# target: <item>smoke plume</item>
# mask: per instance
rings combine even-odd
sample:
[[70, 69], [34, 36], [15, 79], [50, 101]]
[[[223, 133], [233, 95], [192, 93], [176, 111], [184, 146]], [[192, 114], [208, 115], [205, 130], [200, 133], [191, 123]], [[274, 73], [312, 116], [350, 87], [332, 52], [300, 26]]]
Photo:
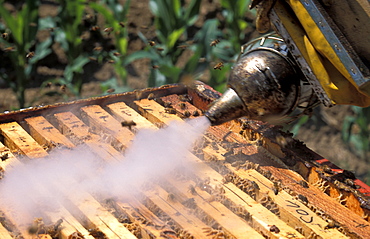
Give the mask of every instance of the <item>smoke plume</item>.
[[[20, 227], [28, 225], [37, 217], [42, 217], [50, 212], [61, 213], [60, 217], [64, 217], [59, 207], [70, 208], [71, 204], [77, 205], [86, 201], [86, 195], [98, 196], [99, 199], [113, 198], [117, 199], [124, 198], [126, 194], [133, 192], [144, 183], [150, 181], [154, 178], [164, 177], [176, 167], [191, 167], [185, 160], [193, 143], [200, 137], [209, 125], [208, 120], [204, 116], [186, 122], [174, 121], [167, 127], [159, 130], [143, 129], [137, 133], [133, 142], [123, 155], [115, 160], [101, 158], [89, 150], [86, 145], [81, 145], [73, 149], [53, 149], [48, 157], [39, 159], [21, 159], [22, 163], [11, 168], [5, 172], [4, 178], [0, 180], [0, 210]], [[95, 208], [91, 208], [92, 213]]]

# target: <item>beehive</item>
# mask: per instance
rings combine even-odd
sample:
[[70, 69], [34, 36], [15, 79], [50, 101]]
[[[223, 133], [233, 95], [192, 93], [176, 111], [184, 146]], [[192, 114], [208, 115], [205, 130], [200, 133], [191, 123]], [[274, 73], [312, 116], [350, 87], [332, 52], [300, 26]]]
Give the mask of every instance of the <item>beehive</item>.
[[[64, 208], [64, 219], [56, 213], [49, 212], [48, 216], [53, 223], [49, 231], [42, 227], [33, 238], [151, 238], [356, 238], [370, 238], [369, 204], [370, 188], [348, 172], [340, 169], [304, 146], [301, 142], [292, 139], [291, 135], [281, 132], [278, 128], [257, 122], [242, 119], [217, 126], [212, 126], [206, 132], [201, 143], [195, 146], [188, 160], [195, 165], [191, 172], [196, 178], [168, 176], [165, 183], [158, 183], [148, 190], [142, 189], [140, 199], [131, 198], [128, 202], [111, 200], [101, 201], [92, 195], [85, 195], [89, 200], [75, 207], [85, 215], [85, 219], [78, 218], [70, 209]], [[30, 160], [45, 156], [55, 147], [64, 146], [70, 149], [82, 143], [106, 160], [113, 160], [114, 156], [123, 154], [136, 132], [145, 127], [163, 127], [173, 120], [197, 117], [219, 94], [205, 84], [198, 83], [191, 87], [173, 85], [36, 108], [0, 114], [0, 129], [3, 140], [0, 144], [1, 162], [2, 176], [6, 176], [6, 169], [22, 162], [18, 155], [26, 155]], [[26, 231], [16, 228], [10, 219], [0, 214], [0, 238], [30, 238]], [[137, 125], [123, 128], [120, 123], [134, 121]], [[97, 209], [97, 214], [92, 215], [87, 212], [87, 205]], [[110, 141], [101, 139], [110, 134]], [[104, 152], [95, 150], [104, 147]]]

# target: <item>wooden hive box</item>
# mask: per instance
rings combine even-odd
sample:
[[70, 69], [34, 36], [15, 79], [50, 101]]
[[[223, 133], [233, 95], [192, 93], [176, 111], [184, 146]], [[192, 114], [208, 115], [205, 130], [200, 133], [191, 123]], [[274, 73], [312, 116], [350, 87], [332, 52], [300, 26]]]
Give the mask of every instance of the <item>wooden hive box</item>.
[[[142, 189], [142, 197], [125, 202], [112, 200], [102, 201], [92, 195], [86, 195], [87, 202], [74, 206], [86, 216], [79, 219], [71, 209], [63, 208], [63, 222], [57, 212], [48, 212], [47, 216], [54, 224], [57, 234], [40, 231], [36, 238], [142, 238], [370, 238], [370, 201], [370, 188], [359, 180], [351, 173], [340, 169], [304, 146], [301, 142], [294, 140], [291, 135], [282, 132], [276, 127], [244, 119], [240, 119], [217, 126], [212, 126], [206, 131], [202, 143], [197, 145], [188, 160], [195, 165], [191, 172], [196, 179], [180, 179], [175, 176], [168, 176], [165, 184], [159, 183], [149, 190]], [[82, 143], [101, 157], [110, 160], [123, 153], [138, 129], [163, 127], [171, 121], [197, 117], [219, 94], [207, 85], [198, 83], [191, 87], [172, 85], [120, 94], [106, 96], [0, 114], [0, 130], [2, 137], [0, 152], [2, 159], [0, 163], [1, 177], [5, 177], [8, 168], [25, 162], [19, 155], [24, 155], [31, 160], [48, 155], [54, 147], [63, 146], [70, 149]], [[30, 238], [26, 231], [15, 227], [0, 207], [0, 238]], [[132, 127], [121, 127], [121, 122], [133, 120], [137, 125]], [[89, 214], [87, 205], [96, 208], [97, 214]], [[101, 140], [105, 135], [110, 135], [110, 140]], [[166, 109], [170, 104], [173, 112]], [[97, 151], [99, 147], [105, 149]]]

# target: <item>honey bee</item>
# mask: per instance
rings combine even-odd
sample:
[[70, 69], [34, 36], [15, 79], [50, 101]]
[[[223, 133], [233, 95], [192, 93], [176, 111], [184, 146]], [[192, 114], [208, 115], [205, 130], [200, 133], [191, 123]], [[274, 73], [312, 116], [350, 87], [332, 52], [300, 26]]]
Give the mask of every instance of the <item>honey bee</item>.
[[340, 226], [338, 223], [332, 220], [328, 220], [328, 224], [324, 227], [325, 231], [326, 229], [335, 228], [339, 228]]
[[99, 46], [97, 46], [93, 48], [93, 51], [102, 51], [103, 47]]
[[109, 36], [112, 31], [113, 33], [113, 27], [106, 27], [106, 29], [105, 27], [103, 31]]
[[100, 27], [96, 25], [94, 26], [93, 26], [89, 29], [92, 31], [97, 31], [101, 28]]
[[175, 114], [178, 112], [173, 108], [165, 108], [165, 113], [171, 114]]
[[303, 180], [301, 180], [297, 183], [300, 185], [305, 188], [309, 188], [309, 186], [307, 182]]
[[38, 25], [36, 23], [32, 22], [28, 24], [30, 25], [28, 26], [32, 27], [36, 27]]
[[156, 45], [155, 41], [148, 41], [148, 44], [151, 46], [155, 46]]
[[273, 47], [275, 48], [273, 49], [280, 50], [280, 44], [276, 42], [275, 42]]
[[54, 27], [50, 27], [52, 28], [48, 28], [48, 31], [53, 32], [55, 32], [53, 31], [57, 28]]
[[272, 189], [275, 195], [279, 195], [278, 194], [280, 190], [279, 186], [277, 182], [274, 182], [273, 187]]
[[150, 93], [147, 98], [149, 100], [154, 100], [155, 97], [153, 93]]
[[270, 228], [270, 232], [279, 233], [280, 231], [280, 230], [276, 225], [272, 225]]
[[185, 110], [186, 108], [186, 104], [182, 102], [180, 103], [179, 104], [180, 109]]
[[168, 193], [167, 197], [167, 201], [172, 202], [176, 201], [175, 200], [175, 195], [171, 193]]
[[189, 188], [188, 193], [189, 191], [192, 195], [196, 195], [197, 193], [195, 187], [193, 185], [189, 185], [188, 190]]
[[5, 32], [3, 33], [2, 34], [2, 38], [6, 40], [8, 39], [9, 35], [9, 34]]
[[128, 127], [131, 131], [132, 127], [138, 125], [132, 120], [128, 120], [126, 121], [122, 121], [121, 124], [122, 127]]
[[15, 51], [16, 47], [15, 49], [15, 46], [9, 46], [11, 47], [7, 47], [3, 49], [5, 52], [11, 52]]
[[200, 115], [198, 110], [196, 110], [191, 114], [195, 117], [196, 117]]
[[122, 55], [118, 52], [114, 52], [113, 55], [118, 57], [118, 56]]
[[89, 21], [94, 19], [94, 16], [91, 14], [87, 14], [84, 16], [84, 20], [89, 20]]
[[297, 195], [299, 196], [297, 196], [299, 200], [306, 204], [308, 204], [308, 200], [306, 196], [299, 194]]
[[198, 62], [201, 63], [206, 62], [206, 58], [199, 58]]
[[221, 62], [217, 63], [214, 67], [215, 71], [217, 69], [222, 70], [223, 65], [224, 67], [223, 62]]
[[179, 100], [183, 102], [191, 102], [191, 99], [189, 95], [187, 94], [183, 94], [185, 95], [179, 95]]
[[115, 63], [115, 61], [113, 60], [108, 60], [107, 62], [111, 64]]
[[103, 30], [103, 31], [109, 34], [113, 31], [113, 27], [108, 27]]
[[180, 45], [178, 46], [177, 47], [177, 48], [184, 49], [185, 49], [189, 46], [187, 45]]
[[26, 56], [26, 58], [30, 59], [34, 57], [35, 56], [35, 52], [31, 51], [33, 52], [29, 52]]
[[111, 93], [115, 92], [115, 89], [111, 88], [106, 91], [107, 93]]
[[158, 69], [160, 67], [157, 65], [152, 65], [153, 70], [154, 69]]
[[123, 29], [125, 27], [125, 23], [123, 22], [119, 22], [119, 24]]
[[67, 91], [66, 90], [66, 86], [67, 88], [66, 84], [64, 84], [60, 86], [60, 90], [63, 92]]
[[161, 51], [159, 52], [164, 51], [164, 48], [157, 47], [157, 51]]
[[97, 58], [93, 57], [89, 57], [89, 60], [93, 61], [97, 61]]
[[163, 106], [167, 108], [168, 107], [169, 108], [173, 108], [172, 105], [172, 103], [170, 102], [165, 102], [164, 101]]
[[148, 29], [148, 26], [143, 25], [139, 26], [143, 29]]
[[2, 154], [0, 157], [1, 161], [4, 161], [8, 159], [9, 157], [9, 153], [4, 153], [6, 154]]
[[52, 86], [52, 82], [48, 82], [45, 86], [45, 87], [50, 88]]
[[218, 39], [213, 40], [210, 44], [210, 46], [215, 46], [221, 41]]
[[183, 113], [186, 118], [190, 117], [191, 115], [191, 113], [187, 110], [185, 110], [184, 113]]

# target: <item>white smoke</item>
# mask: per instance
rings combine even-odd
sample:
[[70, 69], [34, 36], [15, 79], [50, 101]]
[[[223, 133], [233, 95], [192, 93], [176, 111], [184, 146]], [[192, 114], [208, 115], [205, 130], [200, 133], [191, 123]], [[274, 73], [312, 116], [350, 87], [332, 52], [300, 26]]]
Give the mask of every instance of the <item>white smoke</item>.
[[137, 133], [134, 140], [122, 157], [115, 160], [106, 161], [90, 151], [86, 145], [81, 145], [71, 150], [63, 149], [54, 149], [48, 157], [40, 159], [22, 160], [22, 164], [16, 165], [5, 172], [4, 178], [0, 180], [0, 209], [19, 226], [29, 224], [37, 217], [42, 217], [44, 212], [58, 212], [61, 204], [67, 208], [71, 202], [76, 205], [84, 202], [86, 194], [98, 196], [102, 199], [114, 198], [118, 199], [123, 198], [144, 183], [149, 182], [154, 178], [165, 176], [177, 167], [190, 167], [185, 160], [193, 144], [210, 125], [208, 120], [204, 117], [199, 117], [186, 122], [174, 121], [167, 127], [159, 130], [143, 129]]

